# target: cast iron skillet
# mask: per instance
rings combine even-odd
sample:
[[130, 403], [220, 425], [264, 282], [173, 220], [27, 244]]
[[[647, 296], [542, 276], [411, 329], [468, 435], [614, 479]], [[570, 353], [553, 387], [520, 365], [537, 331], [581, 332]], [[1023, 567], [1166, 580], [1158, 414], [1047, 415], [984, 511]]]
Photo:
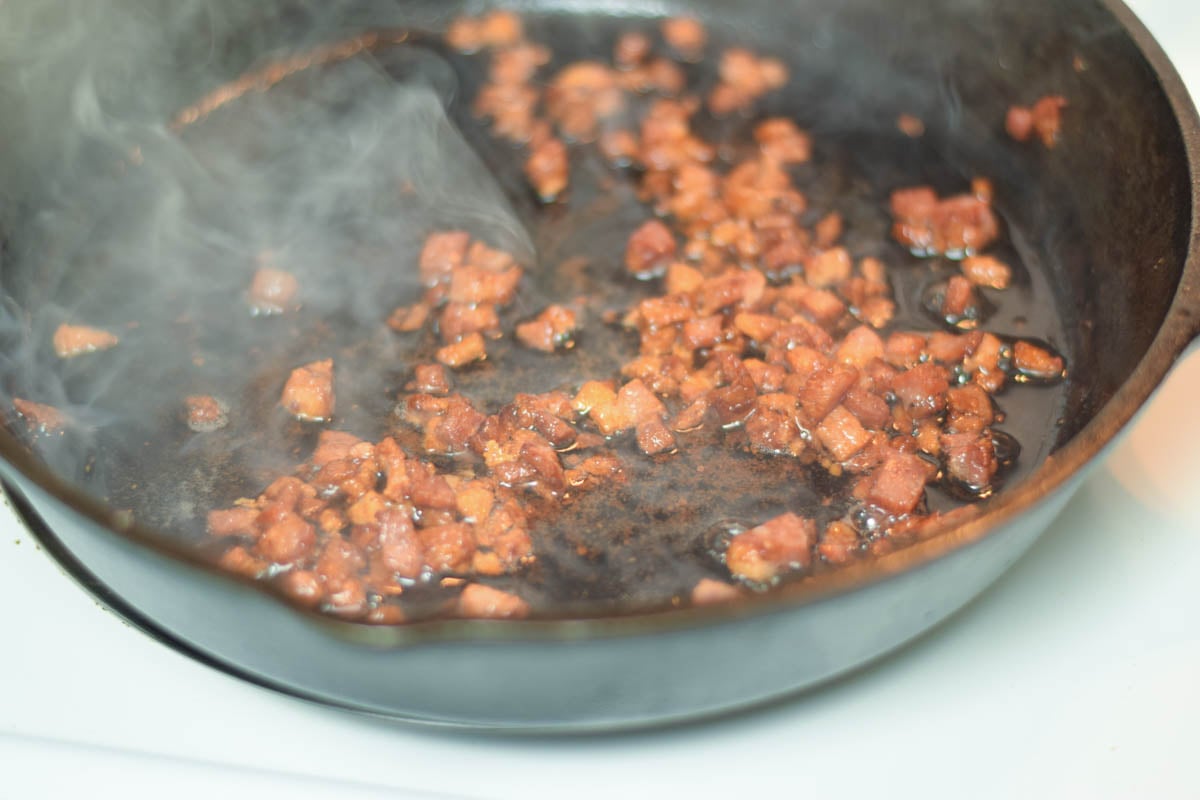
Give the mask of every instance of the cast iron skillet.
[[[387, 628], [348, 624], [291, 608], [254, 584], [216, 573], [193, 547], [155, 532], [114, 504], [105, 504], [50, 471], [7, 433], [0, 433], [1, 471], [23, 510], [40, 520], [56, 554], [93, 588], [143, 625], [199, 656], [267, 686], [330, 704], [415, 721], [484, 728], [597, 730], [689, 719], [758, 703], [825, 681], [881, 655], [948, 617], [993, 581], [1044, 531], [1106, 447], [1153, 392], [1200, 326], [1200, 261], [1195, 254], [1197, 118], [1179, 79], [1142, 26], [1119, 2], [1001, 3], [918, 0], [899, 10], [878, 2], [741, 2], [735, 11], [714, 0], [685, 5], [718, 34], [788, 59], [794, 80], [774, 110], [792, 114], [868, 166], [899, 162], [906, 175], [947, 184], [978, 172], [993, 178], [1017, 255], [1057, 312], [1053, 321], [1029, 321], [1070, 356], [1071, 380], [1035, 413], [1054, 412], [1026, 442], [1024, 468], [998, 496], [950, 515], [939, 534], [873, 562], [721, 606], [696, 609], [639, 608], [516, 622], [438, 621]], [[638, 8], [597, 2], [518, 4], [559, 50], [575, 56], [608, 51], [614, 18], [679, 11], [673, 6]], [[237, 39], [212, 47], [231, 79], [263, 58], [311, 47], [313, 14], [286, 10], [249, 20]], [[1013, 144], [997, 134], [1006, 107], [1059, 91], [1072, 103], [1064, 145], [1052, 152]], [[320, 36], [331, 42], [372, 29], [439, 29], [461, 4], [416, 2], [352, 11], [322, 24]], [[24, 258], [12, 234], [2, 279], [12, 304], [38, 321], [45, 262]], [[178, 481], [180, 475], [131, 446], [82, 464], [78, 483], [108, 468], [125, 481]], [[128, 292], [120, 266], [98, 262], [61, 284], [64, 293]], [[919, 150], [896, 149], [894, 122], [900, 111], [920, 115], [930, 130]], [[160, 386], [179, 377], [146, 366], [121, 378]], [[504, 161], [479, 143], [485, 163], [502, 171]], [[532, 199], [509, 196], [519, 216], [528, 211]], [[152, 418], [135, 431], [167, 433]], [[42, 197], [5, 199], [35, 208]]]

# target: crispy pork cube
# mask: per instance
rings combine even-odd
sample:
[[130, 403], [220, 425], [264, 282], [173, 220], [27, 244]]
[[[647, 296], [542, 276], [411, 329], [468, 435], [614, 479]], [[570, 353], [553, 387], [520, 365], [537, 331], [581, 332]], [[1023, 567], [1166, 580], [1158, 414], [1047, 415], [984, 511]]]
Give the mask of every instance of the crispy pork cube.
[[1012, 270], [1008, 265], [993, 256], [981, 255], [965, 257], [961, 263], [961, 268], [964, 275], [974, 285], [1000, 290], [1006, 289], [1011, 282]]
[[811, 141], [806, 133], [800, 130], [792, 120], [784, 118], [772, 118], [762, 121], [754, 130], [754, 137], [764, 156], [784, 164], [794, 164], [806, 162], [811, 158]]
[[473, 618], [510, 619], [523, 618], [529, 614], [529, 603], [516, 595], [502, 591], [486, 585], [477, 583], [469, 583], [464, 588], [459, 597], [457, 608], [459, 616]]
[[253, 555], [244, 546], [237, 545], [224, 552], [218, 560], [218, 565], [223, 569], [234, 574], [250, 578], [258, 578], [269, 568], [269, 563]]
[[1005, 121], [1005, 129], [1009, 136], [1017, 142], [1027, 142], [1033, 133], [1033, 117], [1031, 109], [1025, 106], [1014, 105], [1007, 110]]
[[836, 407], [840, 404], [844, 396], [857, 381], [859, 376], [858, 371], [852, 367], [836, 364], [829, 367], [818, 369], [809, 377], [799, 395], [801, 406], [808, 419], [815, 423], [820, 421]]
[[302, 421], [324, 422], [332, 418], [335, 408], [335, 398], [333, 380], [333, 359], [324, 359], [294, 369], [284, 386], [281, 398], [281, 406], [291, 414]]
[[876, 359], [884, 357], [885, 351], [884, 342], [875, 330], [868, 326], [860, 325], [849, 332], [843, 339], [836, 352], [835, 356], [838, 361], [862, 369]]
[[908, 368], [919, 362], [926, 345], [926, 337], [922, 334], [912, 332], [898, 331], [889, 335], [885, 345], [884, 359], [891, 365], [901, 368]]
[[972, 309], [976, 308], [979, 303], [972, 284], [965, 276], [955, 275], [950, 278], [946, 286], [940, 310], [943, 317], [949, 322], [956, 322], [970, 317]]
[[831, 523], [827, 526], [821, 537], [817, 550], [821, 557], [828, 563], [837, 565], [848, 563], [861, 551], [861, 541], [855, 529], [847, 522], [839, 520]]
[[527, 347], [544, 352], [553, 352], [557, 349], [569, 346], [573, 335], [579, 329], [575, 312], [561, 305], [550, 305], [533, 319], [517, 325], [515, 333], [517, 340]]
[[315, 549], [317, 542], [315, 529], [298, 514], [286, 511], [275, 512], [269, 509], [258, 516], [258, 523], [264, 530], [255, 547], [257, 554], [269, 561], [278, 564], [290, 564], [301, 560]]
[[975, 195], [962, 194], [941, 199], [928, 185], [894, 191], [891, 196], [891, 208], [894, 219], [893, 237], [917, 254], [932, 255], [944, 254], [956, 257], [974, 254], [983, 249], [999, 235], [999, 225], [988, 200]]
[[433, 232], [427, 238], [419, 257], [419, 271], [425, 286], [432, 286], [449, 278], [453, 270], [463, 264], [470, 241], [470, 234], [464, 231]]
[[15, 410], [25, 423], [28, 429], [33, 433], [46, 434], [61, 432], [66, 426], [67, 420], [65, 414], [52, 406], [14, 397], [12, 401]]
[[86, 326], [62, 323], [53, 334], [53, 347], [58, 357], [64, 359], [72, 358], [82, 355], [106, 350], [116, 346], [119, 342], [118, 337], [108, 331]]
[[925, 132], [925, 125], [921, 119], [911, 114], [903, 113], [897, 117], [897, 128], [908, 137], [913, 138], [919, 138], [923, 136]]
[[394, 506], [380, 511], [377, 517], [378, 529], [377, 545], [380, 559], [389, 571], [402, 578], [414, 579], [419, 577], [425, 563], [425, 554], [420, 538], [416, 533], [409, 511]]
[[1062, 110], [1068, 105], [1067, 101], [1063, 96], [1051, 95], [1040, 98], [1032, 107], [1033, 126], [1045, 147], [1052, 148], [1058, 143], [1060, 135]]
[[217, 537], [232, 536], [257, 537], [258, 533], [257, 521], [260, 511], [254, 507], [236, 507], [211, 511], [207, 514], [207, 529], [209, 534]]
[[418, 364], [414, 370], [414, 377], [405, 387], [407, 391], [433, 395], [444, 395], [450, 392], [451, 386], [449, 377], [443, 365], [439, 364]]
[[301, 605], [310, 608], [318, 606], [325, 597], [325, 588], [317, 574], [311, 571], [292, 569], [282, 575], [278, 579], [277, 584], [287, 596]]
[[436, 353], [436, 359], [443, 365], [457, 369], [485, 359], [487, 355], [485, 342], [481, 334], [477, 332], [468, 334], [458, 341], [439, 348]]
[[427, 566], [436, 574], [461, 574], [469, 571], [475, 550], [474, 540], [471, 534], [470, 526], [464, 523], [450, 523], [421, 529], [417, 532], [424, 551]]
[[813, 545], [816, 539], [816, 527], [813, 521], [788, 512], [765, 522], [734, 537], [726, 552], [726, 564], [733, 575], [755, 583], [769, 583], [787, 571], [807, 568], [811, 562]]
[[962, 361], [976, 347], [982, 339], [982, 333], [976, 331], [962, 334], [956, 334], [943, 331], [934, 331], [929, 337], [926, 349], [930, 358], [939, 363], [946, 365], [953, 365]]
[[707, 32], [703, 24], [693, 17], [683, 16], [666, 18], [660, 26], [663, 37], [667, 44], [684, 59], [690, 61], [699, 60], [707, 41]]
[[209, 395], [193, 395], [185, 397], [185, 409], [187, 426], [192, 430], [198, 432], [212, 432], [224, 427], [229, 423], [229, 411], [227, 405], [221, 401]]
[[616, 65], [623, 69], [630, 69], [644, 62], [650, 54], [652, 49], [652, 43], [650, 37], [639, 31], [630, 31], [619, 36], [614, 47], [613, 60]]
[[362, 441], [358, 437], [345, 431], [338, 431], [322, 430], [318, 436], [317, 445], [310, 460], [314, 466], [321, 467], [334, 460], [347, 460], [351, 458], [351, 450]]
[[839, 405], [828, 414], [816, 430], [818, 440], [837, 462], [846, 461], [865, 447], [871, 440], [871, 435], [856, 417], [843, 406]]
[[281, 314], [293, 308], [295, 299], [299, 289], [299, 283], [295, 276], [289, 272], [269, 267], [263, 267], [255, 272], [247, 294], [247, 299], [253, 316], [267, 316]]
[[387, 325], [398, 332], [413, 332], [421, 329], [429, 318], [431, 310], [429, 306], [423, 302], [396, 308], [388, 318]]
[[929, 475], [927, 465], [917, 456], [892, 450], [884, 462], [871, 473], [866, 498], [867, 502], [890, 514], [901, 515], [910, 513], [916, 508], [924, 494], [925, 485]]
[[842, 247], [835, 248], [818, 253], [806, 260], [804, 267], [806, 280], [812, 287], [821, 288], [833, 286], [846, 280], [851, 276], [853, 264], [848, 252]]
[[945, 456], [947, 470], [951, 476], [976, 490], [980, 490], [989, 486], [998, 469], [998, 461], [990, 431], [984, 429], [977, 432], [948, 433], [941, 436], [941, 447]]
[[835, 211], [821, 218], [814, 226], [814, 233], [816, 244], [820, 249], [828, 249], [834, 246], [841, 237], [844, 223], [841, 214]]
[[636, 435], [638, 445], [642, 452], [648, 455], [655, 455], [675, 450], [676, 445], [676, 438], [670, 429], [659, 419], [650, 419], [638, 424]]
[[1024, 340], [1019, 340], [1013, 344], [1013, 365], [1022, 375], [1039, 380], [1056, 380], [1062, 377], [1065, 366], [1062, 358], [1053, 354], [1045, 348]]
[[897, 375], [893, 382], [893, 390], [910, 414], [917, 419], [937, 414], [945, 407], [946, 395], [949, 388], [949, 374], [943, 367], [930, 363], [921, 363]]
[[719, 603], [735, 599], [742, 594], [736, 586], [710, 578], [701, 578], [693, 588], [691, 594], [691, 601], [693, 605], [707, 605]]
[[562, 141], [554, 137], [550, 137], [533, 146], [524, 167], [525, 175], [543, 202], [551, 202], [558, 198], [567, 187], [569, 180], [569, 168], [567, 147]]
[[1010, 107], [1006, 115], [1005, 128], [1009, 136], [1019, 142], [1026, 142], [1036, 133], [1046, 148], [1053, 148], [1059, 142], [1062, 110], [1069, 104], [1064, 97], [1057, 95], [1048, 95], [1037, 100], [1032, 107], [1016, 106]]
[[640, 278], [646, 278], [662, 274], [674, 258], [677, 246], [674, 236], [668, 227], [659, 220], [654, 219], [646, 222], [633, 233], [628, 242], [625, 255], [625, 265], [630, 274]]

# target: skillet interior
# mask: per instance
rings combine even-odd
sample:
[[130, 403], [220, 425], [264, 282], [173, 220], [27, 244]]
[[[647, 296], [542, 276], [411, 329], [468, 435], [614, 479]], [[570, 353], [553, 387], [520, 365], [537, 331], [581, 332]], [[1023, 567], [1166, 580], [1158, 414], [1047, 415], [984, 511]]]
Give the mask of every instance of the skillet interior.
[[[417, 245], [410, 237], [364, 236], [353, 217], [322, 218], [346, 229], [337, 246], [307, 254], [303, 233], [287, 229], [290, 198], [272, 226], [251, 227], [238, 220], [247, 183], [221, 170], [231, 152], [280, 167], [289, 163], [287, 149], [262, 141], [264, 118], [274, 115], [327, 124], [290, 109], [298, 104], [349, 115], [359, 111], [330, 92], [365, 87], [386, 101], [393, 79], [403, 86], [428, 83], [446, 104], [450, 120], [495, 179], [536, 248], [537, 264], [511, 317], [520, 318], [547, 303], [585, 294], [601, 298], [592, 311], [625, 306], [646, 290], [620, 277], [620, 243], [649, 214], [633, 197], [632, 177], [614, 174], [580, 148], [568, 208], [542, 208], [526, 187], [512, 148], [491, 138], [468, 110], [484, 64], [417, 39], [352, 60], [299, 73], [270, 91], [232, 102], [182, 130], [183, 150], [198, 163], [177, 167], [179, 141], [157, 142], [135, 127], [115, 145], [141, 148], [141, 161], [125, 171], [85, 170], [82, 189], [120, 198], [87, 228], [85, 247], [50, 229], [46, 240], [15, 244], [5, 271], [6, 291], [27, 311], [37, 366], [10, 373], [7, 390], [17, 396], [61, 395], [94, 424], [86, 434], [48, 442], [51, 463], [142, 524], [204, 546], [203, 511], [258, 491], [312, 448], [313, 427], [282, 421], [274, 398], [294, 365], [337, 354], [343, 412], [337, 426], [373, 439], [383, 434], [398, 391], [436, 346], [430, 337], [396, 337], [378, 324], [393, 306], [414, 301], [420, 289], [402, 273]], [[1168, 264], [1185, 226], [1118, 208], [1150, 197], [1177, 216], [1183, 183], [1143, 192], [1127, 183], [1157, 175], [1153, 160], [1171, 149], [1149, 140], [1116, 158], [1123, 124], [1138, 124], [1144, 141], [1153, 105], [1111, 113], [1113, 55], [1098, 8], [1030, 51], [1002, 33], [1030, 22], [1024, 14], [915, 6], [893, 19], [851, 2], [797, 31], [785, 25], [744, 26], [710, 21], [716, 45], [741, 44], [789, 58], [793, 81], [761, 111], [793, 117], [815, 134], [816, 158], [798, 179], [815, 210], [839, 209], [848, 220], [847, 245], [857, 255], [879, 255], [891, 263], [900, 313], [894, 327], [933, 328], [918, 306], [922, 288], [954, 267], [911, 258], [887, 236], [886, 195], [899, 186], [930, 183], [943, 192], [961, 191], [975, 174], [992, 178], [1009, 236], [994, 252], [1017, 266], [1017, 288], [1005, 294], [987, 328], [1001, 333], [1044, 338], [1067, 354], [1071, 380], [1056, 389], [1012, 387], [1001, 400], [1008, 430], [1025, 448], [1007, 484], [1025, 479], [1057, 445], [1069, 438], [1120, 384], [1160, 322], [1172, 275], [1160, 266], [1131, 287], [1103, 264]], [[820, 475], [780, 460], [739, 457], [713, 432], [706, 445], [656, 463], [634, 458], [635, 477], [617, 500], [593, 495], [534, 528], [539, 567], [519, 579], [541, 615], [586, 614], [660, 607], [721, 567], [705, 550], [730, 525], [751, 524], [787, 508], [836, 519], [841, 507], [823, 507]], [[611, 375], [633, 350], [629, 339], [593, 314], [575, 353], [550, 360], [501, 343], [491, 364], [462, 376], [460, 389], [494, 407], [521, 391], [543, 391]], [[308, 290], [307, 306], [293, 322], [252, 320], [236, 311], [257, 250], [277, 249]], [[620, 17], [549, 9], [527, 15], [532, 39], [552, 43], [559, 61], [606, 57], [618, 32], [639, 24]], [[1052, 152], [1011, 143], [998, 129], [1007, 105], [1059, 91], [1072, 100], [1064, 146]], [[182, 233], [154, 231], [158, 250], [133, 251], [121, 241], [158, 182], [177, 183], [202, 223]], [[119, 353], [59, 365], [40, 345], [59, 322], [73, 317], [126, 332]], [[178, 418], [179, 396], [209, 392], [232, 401], [234, 424], [221, 432], [196, 436]], [[230, 71], [271, 48], [260, 40], [312, 21], [285, 13], [262, 31], [241, 31], [228, 57]], [[700, 128], [715, 140], [744, 138], [749, 123], [709, 121]], [[912, 141], [894, 127], [902, 111], [925, 119], [928, 134]], [[1082, 220], [1101, 211], [1143, 226], [1136, 237], [1116, 225], [1088, 226]], [[705, 87], [714, 80], [711, 59], [691, 71], [692, 86]], [[402, 18], [435, 28], [438, 22], [415, 3]], [[494, 239], [519, 240], [500, 220], [483, 220]], [[384, 201], [376, 214], [413, 215], [414, 209]], [[896, 25], [902, 33], [882, 49], [870, 43]], [[955, 35], [927, 42], [934, 18]], [[277, 180], [270, 191], [289, 197], [301, 189]], [[930, 507], [949, 507], [951, 498], [932, 489]], [[69, 254], [51, 267], [36, 249]], [[1118, 131], [1089, 130], [1101, 113]], [[437, 190], [462, 188], [423, 176]], [[1147, 167], [1131, 173], [1125, 165], [1130, 157]], [[1105, 191], [1105, 181], [1122, 181], [1121, 192]], [[695, 472], [701, 464], [720, 465], [706, 476]], [[791, 24], [816, 9], [801, 6]]]

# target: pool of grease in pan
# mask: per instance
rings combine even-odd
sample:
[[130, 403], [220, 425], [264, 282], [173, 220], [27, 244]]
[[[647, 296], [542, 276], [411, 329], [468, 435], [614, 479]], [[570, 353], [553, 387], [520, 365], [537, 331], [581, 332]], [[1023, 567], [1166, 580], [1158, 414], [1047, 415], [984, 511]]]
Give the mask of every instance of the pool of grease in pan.
[[[373, 440], [391, 432], [415, 448], [420, 440], [401, 426], [392, 412], [414, 365], [429, 362], [438, 343], [434, 333], [395, 334], [382, 323], [391, 308], [416, 300], [415, 251], [382, 250], [368, 238], [327, 269], [336, 286], [356, 287], [320, 299], [301, 276], [303, 305], [295, 314], [252, 319], [240, 295], [256, 267], [252, 259], [214, 271], [215, 279], [147, 293], [154, 302], [122, 302], [145, 290], [143, 273], [101, 263], [66, 286], [76, 318], [123, 331], [122, 345], [111, 353], [58, 365], [67, 396], [96, 410], [103, 420], [83, 442], [73, 434], [42, 442], [50, 461], [69, 453], [71, 474], [145, 524], [210, 547], [204, 531], [205, 512], [253, 495], [309, 457], [319, 429], [329, 426]], [[328, 73], [349, 69], [383, 69], [403, 83], [431, 70], [451, 120], [500, 185], [537, 250], [514, 304], [501, 312], [504, 330], [550, 303], [586, 298], [577, 345], [567, 352], [547, 356], [515, 346], [510, 337], [490, 342], [487, 362], [452, 375], [456, 390], [490, 413], [519, 393], [573, 388], [587, 378], [611, 378], [636, 353], [637, 337], [602, 318], [657, 290], [623, 274], [622, 257], [628, 234], [652, 213], [636, 199], [636, 173], [607, 166], [592, 146], [572, 146], [571, 185], [563, 203], [542, 207], [521, 176], [521, 151], [491, 138], [468, 108], [487, 59], [446, 54], [423, 46], [399, 45], [288, 78], [266, 94], [233, 101], [180, 134], [201, 163], [207, 148], [238, 146], [233, 130], [248, 154], [266, 146], [237, 117], [261, 103], [308, 91]], [[537, 563], [523, 573], [488, 581], [501, 588], [518, 587], [537, 615], [584, 614], [669, 605], [704, 576], [728, 578], [711, 551], [716, 536], [790, 510], [829, 521], [847, 509], [843, 482], [795, 459], [749, 455], [738, 446], [743, 433], [711, 426], [681, 435], [678, 454], [642, 456], [629, 435], [612, 444], [624, 462], [627, 480], [538, 511], [531, 530]], [[813, 160], [794, 169], [797, 185], [809, 199], [811, 221], [835, 209], [845, 218], [844, 243], [854, 257], [879, 256], [889, 267], [898, 312], [888, 330], [937, 328], [920, 303], [930, 284], [955, 272], [953, 261], [914, 258], [890, 238], [887, 197], [894, 188], [928, 182], [944, 193], [965, 191], [975, 172], [995, 181], [997, 209], [1006, 223], [1002, 239], [988, 251], [1014, 266], [1013, 286], [1005, 292], [983, 291], [994, 310], [982, 327], [1000, 334], [1046, 339], [1071, 358], [1049, 265], [1040, 261], [1034, 220], [1019, 220], [1020, 194], [1028, 178], [988, 141], [957, 141], [957, 130], [911, 139], [889, 125], [827, 118], [795, 74], [791, 86], [764, 103], [765, 113], [787, 113], [815, 132]], [[1069, 382], [1051, 387], [1011, 385], [996, 399], [1006, 418], [997, 427], [1019, 441], [1022, 453], [1001, 479], [1010, 484], [1029, 474], [1052, 449]], [[281, 386], [293, 367], [328, 356], [336, 359], [337, 414], [331, 426], [298, 423], [277, 407]], [[231, 423], [217, 432], [196, 435], [181, 421], [180, 405], [187, 394], [213, 394], [229, 403]], [[700, 112], [696, 127], [707, 139], [743, 143], [755, 118], [716, 122]], [[597, 57], [609, 52], [618, 23], [597, 20], [589, 41]], [[447, 591], [435, 586], [405, 595], [406, 601], [434, 611]], [[531, 38], [551, 43], [562, 18], [531, 21]], [[950, 509], [960, 501], [933, 485], [927, 493], [930, 510]], [[711, 83], [711, 65], [690, 65], [693, 87]], [[402, 213], [417, 195], [379, 204], [387, 213]], [[739, 146], [730, 144], [721, 157], [735, 160]]]

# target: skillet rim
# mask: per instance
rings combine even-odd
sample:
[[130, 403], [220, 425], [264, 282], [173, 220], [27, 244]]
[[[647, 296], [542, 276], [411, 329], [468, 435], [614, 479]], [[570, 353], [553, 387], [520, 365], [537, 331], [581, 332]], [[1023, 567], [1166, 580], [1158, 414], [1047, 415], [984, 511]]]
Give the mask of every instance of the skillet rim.
[[334, 638], [381, 648], [403, 648], [427, 642], [504, 640], [572, 641], [664, 633], [796, 610], [833, 599], [921, 568], [979, 542], [1064, 489], [1078, 475], [1092, 465], [1150, 399], [1189, 344], [1200, 335], [1200, 117], [1184, 83], [1159, 44], [1123, 0], [1097, 0], [1132, 41], [1151, 69], [1178, 125], [1189, 174], [1190, 227], [1187, 251], [1175, 293], [1157, 334], [1137, 366], [1088, 424], [1017, 486], [979, 504], [956, 509], [943, 517], [926, 538], [890, 554], [820, 576], [804, 579], [767, 593], [741, 596], [737, 601], [701, 607], [528, 620], [437, 619], [387, 626], [347, 621], [295, 605], [258, 580], [227, 573], [182, 543], [174, 543], [58, 477], [0, 427], [0, 471], [28, 503], [23, 483], [29, 481], [61, 505], [116, 535], [216, 579], [264, 595], [284, 610], [301, 616]]

